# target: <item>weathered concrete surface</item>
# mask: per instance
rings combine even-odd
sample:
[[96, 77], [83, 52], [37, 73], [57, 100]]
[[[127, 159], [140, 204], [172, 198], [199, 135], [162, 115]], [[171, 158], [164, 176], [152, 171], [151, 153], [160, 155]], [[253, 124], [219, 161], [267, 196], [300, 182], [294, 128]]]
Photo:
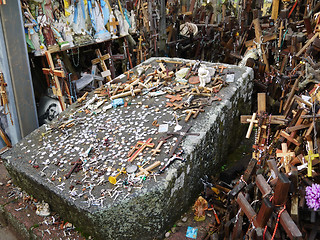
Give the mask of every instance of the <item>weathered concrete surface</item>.
[[[62, 178], [72, 166], [66, 164], [79, 158], [79, 152], [85, 150], [94, 142], [98, 142], [100, 148], [96, 146], [96, 150], [100, 155], [107, 154], [102, 148], [101, 139], [108, 134], [101, 126], [108, 126], [108, 116], [125, 122], [129, 113], [121, 108], [109, 110], [105, 113], [98, 113], [94, 115], [86, 116], [84, 112], [78, 112], [75, 105], [58, 118], [69, 117], [81, 119], [70, 131], [68, 137], [61, 136], [61, 132], [53, 132], [44, 141], [40, 134], [45, 131], [44, 126], [35, 131], [3, 156], [6, 161], [6, 167], [16, 183], [29, 193], [49, 203], [51, 208], [58, 213], [66, 220], [76, 225], [81, 232], [91, 235], [98, 239], [149, 239], [160, 238], [192, 203], [201, 188], [199, 178], [219, 170], [218, 166], [225, 161], [224, 157], [237, 145], [241, 138], [243, 130], [239, 122], [239, 115], [249, 113], [252, 88], [253, 71], [249, 68], [241, 68], [234, 66], [229, 66], [229, 71], [235, 72], [235, 82], [224, 88], [218, 94], [222, 101], [213, 103], [211, 107], [206, 107], [205, 112], [200, 114], [197, 119], [192, 119], [188, 124], [192, 125], [190, 132], [198, 132], [201, 136], [187, 136], [181, 145], [185, 152], [186, 163], [175, 162], [164, 174], [158, 175], [156, 183], [153, 178], [144, 182], [142, 189], [135, 189], [127, 196], [127, 189], [122, 189], [123, 193], [115, 202], [112, 198], [105, 197], [102, 205], [98, 206], [90, 204], [85, 195], [98, 199], [101, 195], [102, 190], [115, 188], [105, 180], [90, 191], [89, 183], [77, 186], [75, 180], [84, 181], [83, 172], [75, 173], [68, 181]], [[172, 115], [169, 109], [163, 107], [167, 100], [162, 96], [155, 99], [149, 99], [145, 97], [140, 97], [133, 99], [132, 104], [141, 101], [149, 106], [148, 112], [160, 105], [161, 112], [152, 112], [152, 116], [145, 114], [145, 106], [134, 105], [127, 111], [138, 111], [130, 116], [135, 119], [130, 125], [136, 125], [139, 117], [148, 119], [144, 123], [151, 126], [152, 120], [157, 119], [159, 123], [172, 119]], [[90, 172], [89, 176], [94, 179], [94, 164], [106, 162], [95, 171], [108, 168], [107, 164], [112, 164], [113, 168], [119, 167], [115, 160], [108, 160], [108, 154], [105, 158], [95, 158], [94, 161], [88, 160], [92, 167], [84, 165], [84, 169]], [[50, 181], [51, 173], [59, 168], [56, 178], [61, 177], [61, 182], [56, 181]], [[78, 195], [70, 197], [70, 188], [71, 184], [76, 187]], [[123, 138], [129, 139], [132, 126], [124, 130]], [[141, 133], [140, 139], [155, 138], [160, 136], [154, 131], [154, 135], [145, 136]], [[116, 160], [127, 166], [125, 157], [119, 155]], [[49, 160], [48, 168], [44, 170], [45, 176], [40, 172], [46, 160]], [[165, 161], [166, 155], [163, 151], [155, 160]], [[157, 65], [154, 59], [149, 59], [144, 65], [150, 64]], [[80, 150], [74, 144], [85, 136], [84, 142], [79, 143]], [[59, 145], [59, 141], [70, 141], [64, 146]], [[35, 164], [40, 165], [39, 169], [34, 168]], [[179, 125], [186, 124], [180, 120]], [[206, 63], [207, 66], [216, 64]], [[87, 132], [83, 136], [82, 131]]]

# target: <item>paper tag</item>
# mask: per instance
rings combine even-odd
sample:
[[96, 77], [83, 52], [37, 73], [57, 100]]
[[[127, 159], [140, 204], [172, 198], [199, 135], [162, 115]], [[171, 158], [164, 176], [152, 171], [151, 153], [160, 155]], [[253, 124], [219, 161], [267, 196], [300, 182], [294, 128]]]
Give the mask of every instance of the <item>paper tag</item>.
[[234, 82], [235, 76], [234, 74], [227, 74], [226, 77], [226, 82], [229, 83], [230, 83]]
[[158, 133], [159, 131], [159, 133], [168, 132], [168, 128], [169, 128], [168, 124], [160, 124], [159, 127]]
[[111, 75], [111, 74], [110, 70], [106, 70], [108, 71], [104, 71], [100, 74], [104, 77], [106, 77]]

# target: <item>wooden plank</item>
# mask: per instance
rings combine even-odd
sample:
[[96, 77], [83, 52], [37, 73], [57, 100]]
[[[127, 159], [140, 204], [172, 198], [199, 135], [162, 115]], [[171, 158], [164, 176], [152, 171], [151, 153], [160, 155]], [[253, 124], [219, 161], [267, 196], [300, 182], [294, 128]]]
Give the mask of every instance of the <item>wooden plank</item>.
[[266, 112], [266, 93], [258, 93], [258, 114], [262, 114], [262, 113]]
[[285, 205], [288, 197], [288, 193], [291, 181], [290, 183], [290, 181], [284, 173], [279, 173], [278, 180], [274, 190], [274, 194], [273, 203], [278, 206]]
[[280, 0], [273, 0], [272, 7], [271, 19], [276, 20], [277, 20], [279, 11]]
[[298, 239], [302, 239], [302, 234], [297, 226], [292, 219], [287, 211], [283, 211], [280, 217], [280, 223], [289, 237], [290, 239], [294, 239], [294, 240]]
[[273, 211], [273, 206], [271, 202], [266, 198], [262, 199], [262, 204], [260, 208], [259, 212], [257, 216], [257, 221], [260, 227], [264, 228], [266, 226], [269, 219], [270, 218]]
[[[271, 35], [267, 35], [263, 37], [263, 43], [277, 39], [277, 35], [275, 34]], [[254, 41], [256, 41], [256, 39], [251, 39], [253, 40], [249, 40], [245, 42], [245, 46], [248, 47], [246, 48], [254, 46]]]
[[[271, 124], [285, 124], [285, 116], [281, 115], [272, 115], [271, 118]], [[249, 120], [253, 117], [250, 115], [244, 115], [240, 116], [240, 122], [243, 123], [248, 123], [247, 119], [248, 120]]]
[[311, 43], [313, 43], [314, 40], [319, 37], [319, 32], [316, 32], [314, 36], [310, 39], [307, 41], [307, 42], [300, 50], [295, 56], [298, 57], [302, 54]]

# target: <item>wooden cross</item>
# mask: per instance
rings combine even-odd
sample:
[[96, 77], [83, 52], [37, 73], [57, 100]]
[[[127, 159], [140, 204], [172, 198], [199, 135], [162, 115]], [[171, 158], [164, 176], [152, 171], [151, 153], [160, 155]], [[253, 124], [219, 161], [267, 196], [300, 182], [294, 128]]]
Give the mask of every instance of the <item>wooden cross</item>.
[[192, 114], [196, 114], [196, 110], [190, 109], [185, 110], [184, 112], [188, 113], [185, 119], [185, 122], [188, 122]]
[[288, 151], [287, 147], [288, 147], [286, 143], [282, 143], [281, 145], [282, 149], [282, 152], [281, 150], [277, 150], [277, 154], [276, 155], [277, 157], [281, 157], [282, 161], [283, 162], [285, 166], [286, 172], [290, 172], [290, 170], [289, 165], [288, 165], [292, 158], [295, 157], [295, 153], [290, 151], [290, 150]]
[[160, 149], [163, 144], [167, 142], [166, 140], [172, 137], [174, 135], [167, 135], [169, 136], [159, 139], [158, 144], [156, 148], [151, 150], [150, 152], [152, 153], [152, 156], [154, 156], [162, 151]]
[[195, 112], [193, 116], [194, 119], [197, 117], [200, 112], [204, 112], [205, 110], [204, 111], [203, 106], [199, 106], [201, 107], [195, 109], [194, 108]]
[[137, 52], [137, 64], [140, 64], [143, 60], [143, 54], [142, 43], [143, 39], [141, 35], [140, 35], [138, 39], [139, 40], [138, 49], [134, 49], [134, 52]]
[[54, 95], [58, 96], [59, 102], [61, 106], [62, 111], [64, 111], [66, 108], [62, 94], [60, 83], [58, 77], [64, 78], [65, 77], [65, 72], [62, 70], [56, 70], [53, 62], [52, 57], [50, 52], [46, 51], [45, 53], [49, 68], [43, 68], [42, 70], [44, 74], [49, 75], [53, 78], [54, 87], [52, 87], [52, 88]]
[[138, 145], [141, 145], [140, 148], [137, 149], [135, 153], [133, 153], [133, 155], [127, 160], [130, 162], [132, 162], [143, 150], [147, 147], [153, 148], [155, 144], [150, 142], [152, 141], [152, 138], [149, 138], [146, 142], [140, 141], [137, 142]]
[[220, 69], [220, 73], [222, 73], [224, 70], [225, 69], [228, 67], [222, 65], [218, 67]]
[[183, 102], [179, 104], [175, 103], [171, 104], [175, 107], [172, 108], [174, 109], [172, 110], [183, 109]]
[[118, 23], [115, 18], [112, 18], [110, 22], [110, 26], [112, 26], [115, 32], [112, 33], [115, 35], [116, 35], [117, 24], [118, 25], [119, 25], [119, 21]]
[[247, 119], [247, 122], [251, 123], [249, 125], [249, 126], [246, 136], [247, 139], [250, 138], [251, 133], [253, 129], [254, 124], [257, 124], [258, 122], [258, 120], [256, 118], [256, 113], [253, 113], [252, 117], [251, 119]]
[[296, 146], [300, 146], [301, 144], [298, 140], [290, 136], [287, 132], [283, 131], [281, 131], [280, 134], [281, 136], [287, 139], [287, 141], [288, 141], [296, 145]]
[[165, 97], [170, 99], [170, 102], [181, 101], [182, 99], [181, 95], [179, 94], [175, 95], [166, 95]]
[[284, 29], [283, 22], [284, 21], [281, 21], [279, 29], [279, 38], [278, 47], [280, 50], [282, 38], [282, 30]]
[[110, 81], [112, 80], [110, 74], [111, 76], [111, 72], [109, 71], [105, 62], [105, 60], [110, 59], [110, 55], [108, 54], [102, 55], [100, 49], [96, 49], [96, 53], [98, 57], [98, 58], [95, 59], [91, 61], [93, 65], [94, 64], [100, 64], [103, 71], [101, 74], [104, 78], [105, 77]]
[[149, 175], [149, 171], [150, 171], [155, 168], [159, 166], [162, 163], [159, 161], [157, 161], [147, 167], [145, 169], [141, 167], [139, 168], [140, 172], [136, 174], [136, 177], [138, 177], [142, 175], [146, 175], [147, 176]]

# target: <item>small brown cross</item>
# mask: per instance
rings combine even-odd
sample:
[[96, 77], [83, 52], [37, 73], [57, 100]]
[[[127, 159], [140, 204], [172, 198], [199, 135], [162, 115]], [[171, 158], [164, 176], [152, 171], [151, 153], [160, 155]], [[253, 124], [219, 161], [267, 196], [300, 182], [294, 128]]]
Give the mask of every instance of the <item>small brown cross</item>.
[[150, 171], [155, 168], [159, 166], [162, 163], [159, 161], [157, 161], [147, 167], [145, 169], [141, 167], [139, 168], [140, 172], [136, 174], [136, 177], [143, 175], [149, 176], [147, 175], [149, 175], [149, 171]]
[[110, 75], [111, 75], [110, 71], [109, 71], [105, 62], [105, 60], [110, 59], [110, 55], [108, 54], [102, 55], [100, 49], [96, 49], [96, 53], [98, 57], [98, 58], [95, 59], [91, 61], [93, 65], [94, 64], [98, 64], [98, 63], [100, 64], [103, 71], [102, 74], [103, 77], [107, 77], [108, 81], [110, 81], [112, 80]]
[[222, 65], [218, 67], [220, 69], [220, 73], [222, 73], [224, 70], [225, 69], [228, 67]]
[[170, 102], [181, 101], [182, 99], [181, 95], [179, 94], [175, 95], [166, 95], [165, 97], [170, 99]]
[[183, 109], [183, 105], [184, 103], [183, 102], [179, 104], [178, 103], [174, 103], [171, 105], [175, 106], [173, 108], [173, 110], [182, 109]]

